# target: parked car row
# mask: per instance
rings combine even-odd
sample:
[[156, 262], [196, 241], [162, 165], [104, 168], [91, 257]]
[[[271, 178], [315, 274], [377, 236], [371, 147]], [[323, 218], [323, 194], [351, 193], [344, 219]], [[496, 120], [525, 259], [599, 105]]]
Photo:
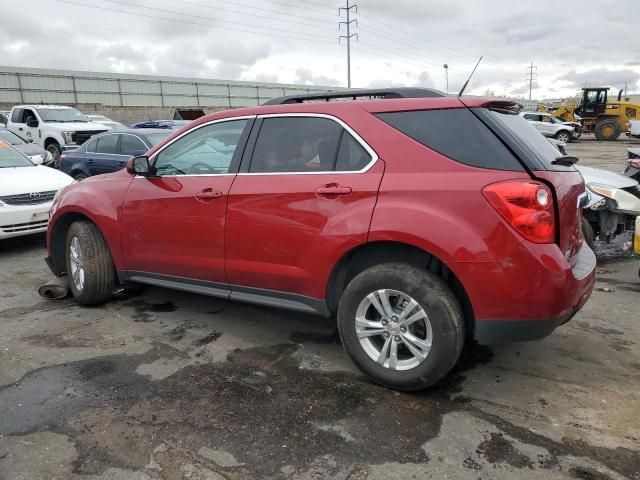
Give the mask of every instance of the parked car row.
[[[25, 141], [41, 146], [49, 152], [53, 161], [57, 164], [62, 153], [78, 148], [93, 136], [106, 132], [130, 129], [122, 123], [116, 122], [103, 115], [85, 115], [76, 109], [68, 106], [46, 105], [19, 105], [12, 108], [10, 112], [0, 112], [0, 119], [7, 130], [18, 136]], [[190, 122], [181, 120], [152, 120], [133, 124], [131, 128], [160, 128], [170, 130], [176, 130]]]

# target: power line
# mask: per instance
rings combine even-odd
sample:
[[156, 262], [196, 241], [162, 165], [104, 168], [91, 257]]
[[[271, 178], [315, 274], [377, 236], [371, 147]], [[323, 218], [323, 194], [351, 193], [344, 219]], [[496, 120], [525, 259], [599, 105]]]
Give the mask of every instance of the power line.
[[[132, 12], [120, 10], [94, 5], [81, 3], [69, 0], [55, 0], [56, 2], [69, 4], [77, 6], [112, 12], [131, 16], [148, 18], [185, 24], [201, 26], [209, 30], [213, 28], [231, 31], [283, 38], [290, 40], [298, 40], [307, 42], [328, 44], [335, 45], [335, 42], [315, 39], [304, 37], [293, 37], [289, 35], [284, 35], [273, 33], [241, 29], [229, 27], [219, 26], [214, 27], [210, 24], [201, 23], [190, 21], [147, 14], [136, 12]], [[246, 25], [255, 28], [262, 28], [252, 25]], [[329, 37], [319, 37], [322, 38], [331, 38]]]
[[351, 33], [351, 26], [354, 22], [357, 27], [357, 19], [351, 19], [351, 13], [352, 9], [357, 14], [357, 5], [350, 5], [350, 0], [346, 0], [346, 7], [341, 7], [339, 10], [340, 14], [345, 11], [346, 17], [346, 21], [339, 21], [339, 30], [344, 24], [346, 27], [346, 35], [339, 35], [339, 41], [346, 38], [347, 46], [347, 84], [348, 88], [351, 88], [351, 40], [353, 37], [357, 38], [358, 33]]
[[[360, 14], [361, 19], [367, 19], [372, 22], [381, 25], [387, 29], [391, 29], [399, 35], [404, 37], [413, 44], [423, 42], [423, 45], [426, 44], [434, 45], [443, 49], [448, 50], [453, 53], [445, 54], [450, 57], [455, 56], [462, 59], [468, 63], [474, 63], [477, 58], [477, 55], [468, 54], [439, 43], [437, 43], [423, 37], [419, 37], [412, 34], [404, 33], [405, 27], [404, 28], [380, 21], [366, 14]], [[493, 69], [502, 71], [506, 68], [513, 68], [510, 66], [494, 62], [489, 62], [494, 65]], [[380, 33], [381, 31], [372, 27], [367, 27]], [[482, 64], [486, 67], [488, 65]]]
[[204, 8], [211, 9], [217, 11], [223, 10], [244, 15], [260, 17], [261, 18], [267, 18], [278, 21], [285, 21], [280, 19], [253, 14], [241, 11], [228, 9], [225, 5], [232, 5], [253, 10], [266, 12], [272, 14], [315, 22], [326, 25], [328, 21], [310, 17], [307, 15], [299, 15], [287, 12], [279, 12], [268, 9], [245, 4], [239, 2], [220, 0], [213, 0], [223, 3], [224, 7], [219, 7], [201, 3], [185, 0], [172, 0], [172, 2]]
[[[330, 37], [326, 37], [315, 34], [307, 34], [309, 33], [285, 29], [269, 27], [263, 27], [255, 25], [227, 20], [222, 20], [219, 18], [210, 17], [179, 12], [172, 10], [157, 8], [134, 4], [119, 0], [103, 0], [111, 3], [142, 9], [156, 11], [163, 13], [167, 13], [175, 15], [179, 15], [202, 19], [211, 20], [215, 22], [222, 22], [230, 24], [259, 28], [280, 32], [293, 33], [303, 35], [310, 35], [319, 38], [324, 38], [329, 39]], [[311, 26], [315, 28], [321, 28], [311, 25], [298, 22], [290, 22], [295, 24]], [[271, 19], [270, 17], [262, 16], [258, 16], [262, 18]]]

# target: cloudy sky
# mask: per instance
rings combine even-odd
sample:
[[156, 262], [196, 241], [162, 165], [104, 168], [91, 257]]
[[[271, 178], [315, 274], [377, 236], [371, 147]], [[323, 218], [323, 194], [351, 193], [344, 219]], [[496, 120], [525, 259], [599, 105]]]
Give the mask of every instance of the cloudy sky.
[[[344, 0], [0, 0], [0, 61], [3, 65], [292, 83], [346, 86], [346, 46], [338, 44], [338, 36], [347, 32], [338, 32], [338, 8], [347, 4]], [[359, 35], [352, 45], [352, 82], [354, 87], [406, 85], [445, 88], [444, 63], [449, 65], [449, 91], [458, 90], [480, 55], [485, 57], [469, 87], [469, 93], [482, 94], [489, 90], [501, 95], [528, 96], [527, 66], [536, 65], [533, 98], [553, 98], [571, 95], [586, 84], [623, 88], [626, 81], [629, 92], [640, 92], [640, 52], [634, 19], [640, 18], [640, 0], [618, 0], [615, 4], [594, 0], [547, 0], [525, 1], [502, 0], [350, 0], [358, 5], [353, 31]]]

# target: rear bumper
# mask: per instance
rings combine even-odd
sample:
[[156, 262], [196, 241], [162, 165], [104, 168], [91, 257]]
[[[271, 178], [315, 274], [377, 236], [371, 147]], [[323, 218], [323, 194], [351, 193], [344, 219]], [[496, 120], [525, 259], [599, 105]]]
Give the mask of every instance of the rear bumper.
[[556, 245], [523, 245], [527, 250], [527, 256], [521, 251], [510, 256], [507, 260], [497, 263], [491, 262], [452, 266], [466, 290], [472, 306], [475, 319], [474, 339], [481, 344], [492, 344], [519, 341], [535, 340], [549, 335], [554, 329], [570, 320], [584, 305], [590, 296], [595, 284], [595, 271], [596, 261], [594, 252], [584, 243], [571, 267]]
[[530, 320], [477, 320], [475, 324], [475, 340], [482, 345], [491, 345], [507, 343], [537, 340], [545, 337], [551, 334], [557, 327], [566, 323], [579, 311], [577, 309], [565, 315], [554, 319]]

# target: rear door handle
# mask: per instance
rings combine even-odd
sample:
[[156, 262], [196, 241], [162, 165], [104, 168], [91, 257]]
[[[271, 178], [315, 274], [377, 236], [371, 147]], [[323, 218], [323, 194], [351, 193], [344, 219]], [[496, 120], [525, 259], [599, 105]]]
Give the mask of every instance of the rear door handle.
[[347, 195], [352, 193], [351, 187], [347, 187], [341, 186], [337, 184], [330, 184], [319, 188], [315, 191], [318, 196], [329, 197], [344, 195]]
[[200, 200], [201, 201], [208, 201], [222, 197], [222, 192], [218, 191], [214, 191], [213, 189], [209, 188], [207, 188], [195, 194], [196, 199]]
[[23, 131], [23, 128], [21, 127], [18, 128], [19, 131]]

